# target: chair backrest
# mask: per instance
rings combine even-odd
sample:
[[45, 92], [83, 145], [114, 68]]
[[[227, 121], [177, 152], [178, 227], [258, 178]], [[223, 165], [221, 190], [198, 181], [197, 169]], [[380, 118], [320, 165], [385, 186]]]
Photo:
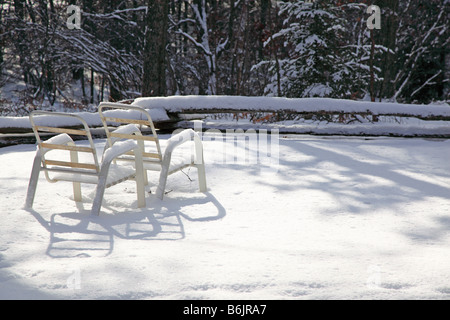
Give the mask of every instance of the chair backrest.
[[[95, 147], [89, 127], [85, 120], [78, 115], [63, 113], [36, 110], [30, 113], [29, 117], [33, 131], [35, 135], [41, 156], [41, 161], [47, 180], [52, 181], [48, 173], [53, 171], [77, 174], [98, 175], [100, 168]], [[81, 136], [89, 141], [90, 146], [78, 146], [73, 141]], [[89, 155], [79, 160], [78, 153], [79, 152]], [[48, 135], [56, 134], [57, 135], [47, 139]], [[49, 152], [51, 151], [60, 151], [58, 152]]]
[[[107, 136], [107, 142], [109, 146], [113, 145], [115, 141], [122, 139], [130, 139], [137, 140], [143, 151], [143, 162], [162, 163], [162, 155], [159, 140], [153, 122], [149, 113], [143, 108], [126, 104], [107, 102], [101, 102], [98, 108], [98, 111]], [[111, 124], [115, 127], [123, 125], [131, 125], [137, 125], [140, 129], [138, 133], [134, 133], [118, 130], [111, 130]], [[150, 130], [149, 135], [141, 135], [140, 132], [145, 132]], [[143, 144], [148, 141], [147, 145]]]

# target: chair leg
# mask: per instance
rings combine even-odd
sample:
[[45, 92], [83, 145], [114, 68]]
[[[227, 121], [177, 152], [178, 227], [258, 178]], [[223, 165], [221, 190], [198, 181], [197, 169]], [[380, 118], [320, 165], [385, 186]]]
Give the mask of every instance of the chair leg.
[[171, 156], [170, 157], [170, 154], [165, 156], [162, 164], [161, 167], [159, 182], [156, 192], [156, 197], [162, 200], [164, 196], [165, 189], [167, 181], [168, 174]]
[[106, 175], [104, 178], [102, 177], [99, 178], [98, 186], [97, 184], [96, 192], [91, 211], [91, 214], [99, 215], [100, 211], [106, 186]]
[[[143, 177], [143, 182], [146, 187], [149, 183], [147, 170], [143, 170], [143, 153], [145, 149], [145, 145], [143, 140], [138, 140], [137, 142], [139, 149], [134, 151], [135, 155], [135, 158], [136, 172], [138, 176], [138, 171], [140, 172], [139, 175]], [[138, 164], [142, 164], [142, 171], [139, 167], [138, 169]], [[140, 134], [135, 134], [138, 135], [143, 136]]]
[[38, 150], [37, 153], [34, 159], [32, 171], [30, 178], [28, 187], [27, 191], [26, 202], [25, 206], [28, 208], [31, 208], [33, 204], [37, 186], [38, 181], [41, 167], [41, 158], [40, 153]]
[[136, 174], [135, 178], [136, 184], [136, 189], [138, 205], [139, 208], [143, 208], [146, 207], [145, 190], [145, 186], [148, 181], [147, 176], [147, 172], [143, 167], [142, 151], [139, 147], [134, 150], [135, 156], [135, 164]]
[[202, 193], [207, 191], [206, 178], [205, 167], [203, 153], [203, 146], [200, 137], [196, 134], [194, 134], [195, 156], [195, 161], [194, 163], [197, 168], [198, 172], [199, 185], [199, 189]]
[[91, 210], [91, 214], [99, 215], [101, 206], [102, 204], [104, 194], [106, 187], [107, 176], [109, 168], [109, 163], [107, 164], [104, 163], [101, 168], [100, 172], [95, 196], [93, 202], [92, 208]]
[[[79, 182], [73, 182], [73, 186], [74, 200], [77, 202], [81, 202], [82, 200], [81, 190], [81, 186]], [[76, 163], [78, 163], [78, 153], [75, 151], [70, 151], [70, 154], [71, 162]], [[75, 144], [73, 143], [69, 143], [69, 145], [75, 146]]]
[[199, 188], [200, 192], [205, 192], [207, 191], [206, 176], [204, 163], [197, 165], [198, 176], [199, 182]]
[[82, 200], [81, 188], [81, 184], [78, 182], [73, 182], [73, 189], [74, 197], [74, 201], [79, 202], [83, 201]]

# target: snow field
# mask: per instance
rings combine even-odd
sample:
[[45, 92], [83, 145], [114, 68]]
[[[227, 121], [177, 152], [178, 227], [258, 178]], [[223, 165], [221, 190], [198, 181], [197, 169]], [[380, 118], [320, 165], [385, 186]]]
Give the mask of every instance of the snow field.
[[[71, 186], [67, 183], [48, 184], [42, 175], [39, 182], [33, 210], [24, 210], [23, 205], [34, 153], [34, 145], [0, 148], [0, 211], [3, 217], [0, 227], [0, 298], [38, 299], [284, 299], [450, 299], [450, 217], [450, 144], [449, 140], [427, 139], [377, 138], [373, 139], [282, 135], [279, 140], [279, 160], [276, 171], [262, 170], [257, 164], [223, 163], [224, 141], [204, 140], [208, 193], [199, 193], [196, 169], [185, 170], [191, 181], [181, 172], [169, 177], [165, 199], [160, 201], [152, 194], [147, 194], [147, 209], [137, 209], [133, 181], [120, 184], [106, 190], [100, 217], [91, 217], [89, 213], [94, 192], [93, 185], [83, 188], [84, 203], [73, 203]], [[99, 150], [103, 148], [104, 140], [96, 140]], [[157, 183], [157, 175], [151, 175], [151, 181]]]

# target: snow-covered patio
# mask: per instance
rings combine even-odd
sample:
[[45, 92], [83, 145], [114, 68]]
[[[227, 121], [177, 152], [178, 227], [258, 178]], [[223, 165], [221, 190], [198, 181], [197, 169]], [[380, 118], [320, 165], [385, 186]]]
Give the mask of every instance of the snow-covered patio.
[[[92, 217], [89, 212], [94, 190], [84, 192], [86, 199], [82, 204], [73, 202], [70, 183], [48, 184], [41, 175], [33, 210], [23, 210], [27, 186], [35, 150], [34, 144], [0, 148], [0, 209], [2, 216], [0, 227], [0, 298], [7, 299], [270, 299], [450, 299], [450, 140], [436, 139], [322, 137], [289, 135], [279, 137], [279, 154], [277, 163], [267, 171], [260, 165], [223, 162], [223, 148], [229, 141], [203, 137], [209, 192], [198, 193], [195, 169], [170, 176], [167, 187], [168, 192], [163, 201], [148, 193], [146, 209], [136, 209], [133, 181], [107, 189], [100, 217]], [[96, 140], [99, 149], [103, 148], [104, 140]]]

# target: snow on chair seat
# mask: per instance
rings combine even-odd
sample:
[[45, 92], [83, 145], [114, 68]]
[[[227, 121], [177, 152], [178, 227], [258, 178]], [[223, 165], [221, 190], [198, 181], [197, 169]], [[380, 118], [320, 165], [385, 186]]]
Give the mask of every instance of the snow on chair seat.
[[[206, 185], [205, 168], [203, 158], [203, 147], [199, 136], [191, 129], [187, 129], [175, 135], [168, 140], [164, 155], [162, 154], [161, 147], [153, 122], [149, 113], [141, 107], [118, 103], [102, 102], [99, 106], [98, 110], [107, 135], [107, 144], [111, 146], [121, 139], [135, 139], [140, 146], [142, 151], [145, 184], [148, 184], [147, 170], [160, 172], [160, 176], [157, 191], [158, 198], [162, 199], [164, 195], [164, 190], [168, 176], [187, 167], [196, 167], [198, 171], [199, 183], [199, 190], [204, 193], [207, 189]], [[172, 154], [176, 147], [188, 141], [194, 141], [195, 150], [193, 155], [191, 152], [176, 155]], [[130, 153], [115, 159], [123, 161], [134, 161], [134, 156]], [[149, 129], [151, 135], [144, 135], [142, 129]], [[119, 127], [115, 129], [110, 128], [111, 123]]]
[[[110, 166], [108, 175], [106, 181], [106, 188], [107, 188], [123, 181], [128, 180], [129, 176], [134, 178], [135, 173], [135, 169], [132, 167], [128, 167], [112, 164]], [[52, 176], [52, 179], [58, 181], [70, 181], [89, 184], [98, 184], [98, 177], [86, 174], [86, 175], [81, 174], [77, 173], [65, 172], [58, 172]]]
[[[131, 179], [136, 180], [137, 200], [139, 207], [145, 207], [145, 194], [143, 176], [142, 156], [140, 148], [134, 140], [125, 140], [105, 149], [102, 155], [102, 162], [98, 161], [96, 150], [89, 127], [83, 118], [73, 114], [42, 111], [33, 111], [29, 117], [37, 142], [37, 149], [27, 192], [26, 207], [31, 208], [33, 204], [40, 172], [44, 171], [47, 181], [54, 183], [60, 181], [68, 181], [73, 183], [74, 201], [81, 201], [81, 183], [97, 185], [91, 213], [99, 215], [105, 189], [122, 182]], [[111, 163], [118, 157], [133, 151], [135, 158], [134, 166], [125, 166]], [[85, 136], [89, 140], [89, 146], [78, 146], [70, 135]], [[58, 127], [58, 119], [62, 123], [79, 124], [83, 129], [78, 129]], [[58, 134], [46, 140], [42, 139], [43, 135], [49, 133]]]

